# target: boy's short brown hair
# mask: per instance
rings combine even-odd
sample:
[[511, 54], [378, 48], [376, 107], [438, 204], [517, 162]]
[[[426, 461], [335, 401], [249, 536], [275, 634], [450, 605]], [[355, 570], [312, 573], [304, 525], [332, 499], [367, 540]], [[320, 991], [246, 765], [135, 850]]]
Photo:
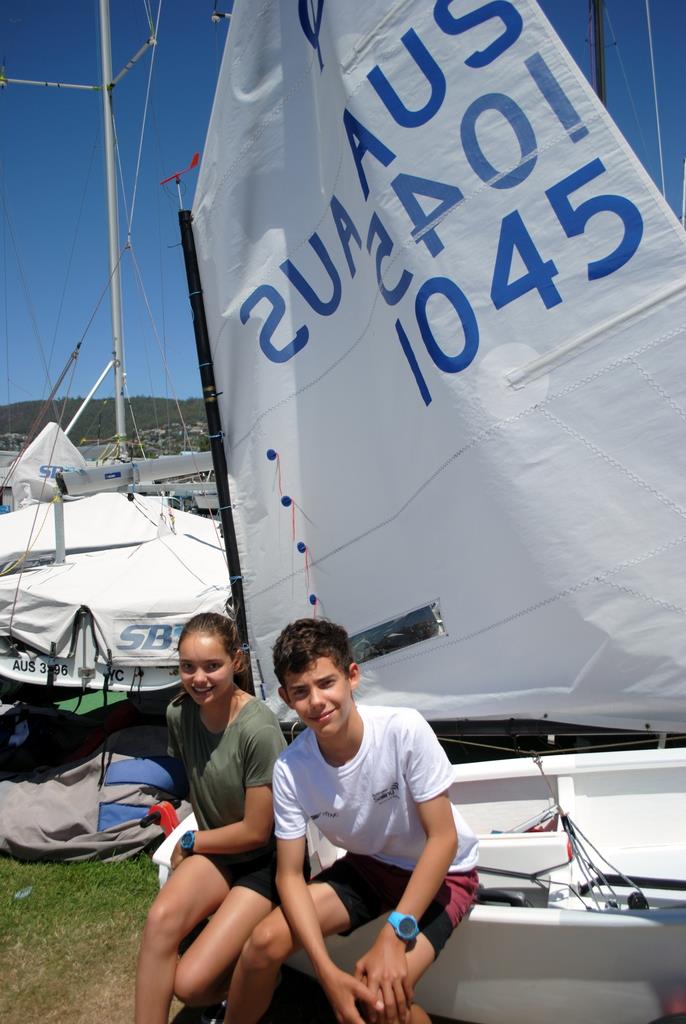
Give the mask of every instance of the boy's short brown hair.
[[346, 673], [354, 660], [348, 635], [344, 628], [326, 619], [316, 619], [304, 618], [292, 622], [284, 628], [274, 644], [273, 651], [274, 671], [281, 685], [285, 687], [287, 674], [299, 674], [307, 670], [310, 665], [320, 657], [329, 657], [338, 669]]

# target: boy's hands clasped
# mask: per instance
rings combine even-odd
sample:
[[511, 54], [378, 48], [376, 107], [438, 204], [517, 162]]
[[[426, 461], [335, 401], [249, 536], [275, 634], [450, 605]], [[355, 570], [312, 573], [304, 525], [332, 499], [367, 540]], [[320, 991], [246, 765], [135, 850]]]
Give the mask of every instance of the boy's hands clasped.
[[[372, 989], [361, 980], [339, 969], [331, 962], [325, 973], [319, 974], [319, 980], [333, 1009], [337, 1021], [341, 1024], [364, 1024], [364, 1019], [373, 1020], [378, 1019], [376, 1014], [383, 1010], [383, 1004], [380, 998], [375, 998]], [[368, 1009], [363, 1019], [355, 1003], [363, 1003]]]
[[372, 1024], [406, 1024], [409, 1018], [413, 997], [413, 990], [408, 978], [408, 971], [406, 955], [407, 947], [388, 927], [384, 927], [371, 948], [357, 963], [355, 969], [355, 977], [366, 984], [371, 992], [377, 995], [377, 1001], [370, 1009], [368, 1018]]

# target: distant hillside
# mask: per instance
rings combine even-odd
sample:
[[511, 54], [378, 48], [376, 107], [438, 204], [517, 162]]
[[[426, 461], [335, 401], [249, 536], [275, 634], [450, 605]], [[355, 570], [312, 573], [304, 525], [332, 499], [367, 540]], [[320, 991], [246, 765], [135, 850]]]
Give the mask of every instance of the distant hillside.
[[[184, 400], [177, 403], [171, 400], [149, 396], [138, 396], [126, 401], [127, 429], [129, 440], [135, 441], [137, 431], [146, 443], [163, 453], [173, 452], [192, 447], [197, 450], [207, 447], [204, 402], [201, 398]], [[0, 406], [0, 447], [18, 447], [30, 432], [34, 437], [50, 419], [67, 426], [84, 400], [77, 398], [55, 401], [41, 414], [43, 403], [37, 400]], [[72, 431], [71, 438], [77, 446], [88, 443], [104, 442], [113, 437], [115, 430], [114, 401], [109, 399], [93, 399]]]

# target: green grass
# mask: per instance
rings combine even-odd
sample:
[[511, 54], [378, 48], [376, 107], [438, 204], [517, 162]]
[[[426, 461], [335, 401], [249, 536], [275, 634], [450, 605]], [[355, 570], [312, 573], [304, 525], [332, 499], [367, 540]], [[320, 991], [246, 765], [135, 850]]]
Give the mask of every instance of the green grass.
[[[146, 855], [118, 862], [24, 863], [0, 855], [0, 1021], [16, 1024], [132, 1024], [136, 955], [147, 912], [158, 890], [157, 869]], [[314, 981], [284, 967], [283, 981], [262, 1024], [336, 1024], [326, 998]], [[175, 1024], [198, 1024], [201, 1014], [174, 1001], [169, 1019]], [[14, 896], [30, 886], [30, 894], [21, 899]]]
[[[123, 1024], [132, 1020], [135, 962], [140, 935], [148, 909], [157, 891], [157, 871], [148, 857], [142, 856], [115, 863], [89, 862], [72, 864], [22, 863], [3, 856], [0, 860], [0, 959], [3, 982], [0, 988], [0, 1019], [25, 1024], [45, 1024], [68, 1021], [72, 1024], [90, 1024], [94, 1017], [110, 1024]], [[15, 898], [15, 894], [31, 886], [31, 893], [24, 898]]]

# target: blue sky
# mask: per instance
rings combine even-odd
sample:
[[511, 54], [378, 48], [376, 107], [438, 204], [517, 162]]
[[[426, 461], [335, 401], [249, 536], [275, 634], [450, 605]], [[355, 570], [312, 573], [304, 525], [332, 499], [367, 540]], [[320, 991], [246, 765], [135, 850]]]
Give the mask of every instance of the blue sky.
[[[0, 405], [45, 396], [47, 375], [54, 381], [78, 340], [85, 334], [77, 370], [59, 394], [86, 394], [107, 361], [111, 350], [109, 304], [106, 297], [86, 329], [107, 280], [100, 94], [9, 85], [0, 96]], [[123, 259], [124, 332], [129, 393], [189, 397], [200, 393], [176, 215], [176, 188], [160, 189], [159, 180], [188, 164], [194, 152], [202, 148], [228, 22], [211, 23], [212, 0], [164, 0], [131, 232], [132, 249]], [[97, 0], [3, 0], [0, 15], [0, 55], [7, 77], [93, 84], [99, 80]], [[644, 0], [607, 0], [606, 32], [608, 105], [621, 130], [658, 185], [661, 177]], [[686, 154], [686, 118], [682, 115], [686, 87], [686, 0], [650, 0], [667, 195], [671, 206], [680, 216], [683, 159]], [[125, 194], [131, 203], [150, 62], [147, 56], [117, 85], [115, 104]], [[589, 74], [587, 0], [540, 0], [541, 6], [584, 72]], [[113, 68], [116, 73], [148, 36], [144, 0], [111, 0]], [[186, 206], [191, 204], [196, 172], [187, 179]], [[98, 393], [101, 398], [113, 392], [107, 381]], [[159, 0], [148, 0], [155, 16]], [[120, 242], [126, 238], [125, 217]]]

